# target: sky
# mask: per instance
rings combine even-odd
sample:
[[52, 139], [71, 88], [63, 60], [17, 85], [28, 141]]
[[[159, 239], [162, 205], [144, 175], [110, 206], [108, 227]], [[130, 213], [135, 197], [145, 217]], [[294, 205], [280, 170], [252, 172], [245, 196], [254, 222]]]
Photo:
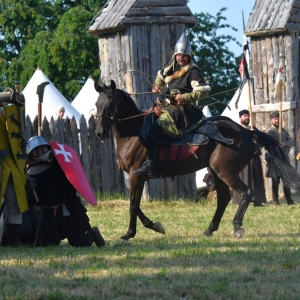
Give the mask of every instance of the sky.
[[[191, 9], [192, 13], [209, 13], [212, 15], [216, 15], [221, 8], [225, 7], [228, 9], [221, 14], [228, 19], [227, 20], [226, 23], [234, 27], [239, 30], [236, 32], [229, 29], [225, 29], [223, 33], [228, 34], [234, 37], [242, 44], [243, 42], [243, 31], [242, 10], [244, 15], [245, 27], [253, 8], [256, 1], [254, 0], [199, 0], [190, 0], [188, 4], [189, 8]], [[228, 46], [231, 51], [236, 55], [240, 55], [243, 49], [234, 43], [230, 43]]]

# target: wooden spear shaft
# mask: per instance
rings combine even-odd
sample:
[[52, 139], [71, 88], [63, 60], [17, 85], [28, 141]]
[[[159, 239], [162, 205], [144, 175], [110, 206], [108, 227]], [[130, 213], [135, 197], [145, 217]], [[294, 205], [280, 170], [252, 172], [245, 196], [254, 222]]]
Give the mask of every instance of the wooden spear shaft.
[[[282, 140], [282, 85], [281, 81], [277, 84], [279, 84], [279, 142], [283, 141]], [[280, 60], [281, 61], [283, 62], [284, 56], [283, 48], [281, 47]], [[282, 68], [284, 65], [285, 64], [282, 64]]]
[[251, 89], [250, 85], [251, 83], [250, 79], [247, 80], [248, 84], [248, 97], [249, 107], [249, 111], [251, 126], [251, 130], [255, 129], [254, 128], [253, 115], [252, 110], [251, 95]]
[[38, 135], [41, 136], [41, 127], [42, 111], [42, 103], [39, 102], [38, 105]]
[[279, 142], [283, 141], [282, 140], [282, 86], [280, 82], [279, 84]]

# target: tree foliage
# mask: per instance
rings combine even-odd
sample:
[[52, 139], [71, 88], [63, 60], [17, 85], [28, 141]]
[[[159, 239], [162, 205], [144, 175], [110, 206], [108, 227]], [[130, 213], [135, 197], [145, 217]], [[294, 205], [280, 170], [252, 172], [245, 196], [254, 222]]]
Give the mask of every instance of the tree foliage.
[[90, 75], [98, 79], [99, 74], [97, 38], [89, 34], [86, 28], [94, 16], [101, 8], [105, 1], [87, 0], [76, 1], [68, 0], [7, 0], [2, 2], [0, 18], [0, 45], [1, 49], [0, 56], [1, 87], [13, 86], [18, 83], [23, 90], [38, 66], [40, 67], [67, 99], [72, 99], [76, 96], [83, 84]]
[[[0, 85], [3, 89], [8, 86], [12, 87], [16, 84], [20, 84], [21, 90], [25, 87], [38, 66], [39, 66], [65, 97], [70, 100], [74, 99], [88, 77], [92, 75], [96, 81], [99, 77], [98, 52], [97, 38], [87, 33], [87, 27], [89, 23], [107, 0], [6, 0], [1, 2], [0, 9]], [[228, 35], [218, 35], [217, 31], [222, 28], [229, 27], [233, 30], [237, 30], [222, 22], [227, 20], [222, 15], [223, 9], [215, 16], [202, 13], [196, 14], [199, 24], [190, 33], [195, 60], [212, 87], [211, 95], [238, 87], [237, 59], [227, 46], [229, 42], [236, 40]], [[210, 97], [214, 101], [228, 102], [235, 91]], [[218, 105], [211, 107], [212, 111], [222, 111], [225, 106]]]
[[[194, 59], [196, 64], [201, 68], [203, 76], [207, 79], [212, 89], [210, 98], [211, 102], [220, 101], [218, 102], [228, 103], [231, 99], [239, 85], [239, 81], [238, 66], [240, 57], [236, 57], [234, 53], [229, 50], [228, 45], [229, 42], [235, 42], [241, 46], [241, 44], [236, 41], [236, 39], [229, 35], [218, 34], [219, 29], [229, 28], [236, 32], [237, 29], [227, 24], [222, 23], [227, 20], [222, 14], [227, 8], [223, 8], [214, 16], [207, 13], [199, 13], [195, 14], [199, 24], [190, 31], [190, 37]], [[220, 104], [209, 106], [212, 113], [219, 114], [224, 110], [225, 106]]]

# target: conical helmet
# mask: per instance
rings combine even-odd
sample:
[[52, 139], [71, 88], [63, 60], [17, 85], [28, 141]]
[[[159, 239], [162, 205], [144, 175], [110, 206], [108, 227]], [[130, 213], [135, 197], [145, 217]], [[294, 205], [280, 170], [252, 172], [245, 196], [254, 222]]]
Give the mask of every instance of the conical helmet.
[[181, 35], [181, 36], [177, 42], [175, 46], [175, 51], [174, 55], [179, 54], [189, 54], [187, 55], [191, 56], [191, 45], [185, 32]]
[[50, 146], [49, 145], [41, 136], [35, 136], [31, 137], [28, 141], [27, 146], [27, 154], [29, 155], [31, 151], [35, 148], [39, 146], [46, 145]]

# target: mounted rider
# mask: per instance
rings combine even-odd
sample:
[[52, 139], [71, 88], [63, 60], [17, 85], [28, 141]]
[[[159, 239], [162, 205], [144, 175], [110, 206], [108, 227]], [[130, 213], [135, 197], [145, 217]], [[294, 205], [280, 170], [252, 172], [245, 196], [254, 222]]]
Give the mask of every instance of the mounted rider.
[[[175, 135], [172, 137], [176, 138], [177, 132], [181, 135], [184, 134], [185, 129], [200, 121], [203, 117], [202, 109], [192, 104], [202, 98], [207, 97], [209, 92], [211, 89], [209, 85], [207, 85], [201, 73], [201, 70], [193, 63], [191, 53], [192, 55], [191, 45], [185, 32], [184, 32], [179, 39], [175, 46], [175, 51], [170, 62], [168, 63], [166, 67], [158, 72], [152, 91], [154, 93], [161, 93], [164, 87], [166, 87], [165, 95], [167, 96], [166, 102], [172, 105], [163, 111], [165, 114], [167, 119], [172, 119], [176, 122]], [[134, 174], [146, 177], [153, 178], [154, 174], [153, 166], [159, 147], [154, 139], [149, 139], [147, 144], [148, 154], [147, 159], [140, 169], [135, 170]], [[203, 99], [200, 104], [204, 106], [210, 102], [208, 99]], [[158, 108], [155, 108], [157, 116], [161, 116], [162, 111]]]

